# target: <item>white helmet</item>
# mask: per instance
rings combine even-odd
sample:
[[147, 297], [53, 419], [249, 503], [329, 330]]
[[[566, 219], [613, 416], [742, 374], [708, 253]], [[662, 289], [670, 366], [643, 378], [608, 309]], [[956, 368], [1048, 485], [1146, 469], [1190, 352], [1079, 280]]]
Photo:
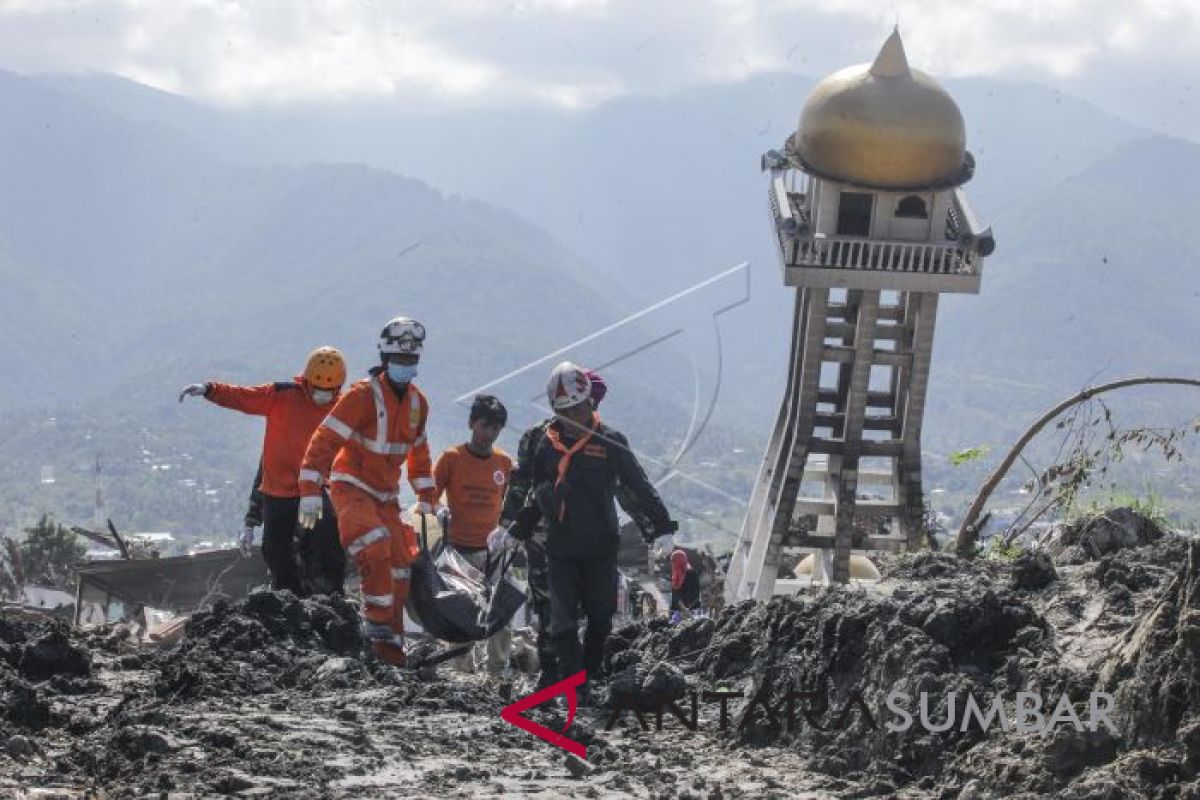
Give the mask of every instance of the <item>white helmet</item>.
[[378, 345], [379, 352], [382, 357], [391, 354], [421, 354], [426, 333], [422, 324], [410, 318], [401, 316], [393, 319], [387, 323], [381, 332]]
[[591, 389], [591, 381], [587, 374], [586, 370], [571, 362], [562, 362], [553, 369], [547, 388], [547, 398], [552, 408], [556, 411], [567, 409], [578, 405], [589, 400]]

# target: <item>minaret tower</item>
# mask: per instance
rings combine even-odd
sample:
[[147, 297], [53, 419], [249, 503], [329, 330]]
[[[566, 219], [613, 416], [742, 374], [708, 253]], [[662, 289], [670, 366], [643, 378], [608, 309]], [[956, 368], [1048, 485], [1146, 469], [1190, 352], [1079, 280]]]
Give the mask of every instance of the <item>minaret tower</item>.
[[974, 173], [974, 158], [966, 150], [963, 118], [955, 102], [934, 79], [908, 65], [900, 35], [894, 30], [873, 63], [849, 67], [822, 79], [807, 100], [798, 127], [782, 148], [763, 155], [762, 168], [769, 173], [769, 206], [786, 286], [796, 289], [788, 384], [727, 575], [727, 599], [764, 598], [798, 588], [794, 582], [777, 580], [784, 548], [816, 550], [814, 576], [847, 582], [851, 550], [913, 550], [924, 543], [920, 439], [939, 293], [979, 293], [983, 262], [996, 246], [990, 230], [976, 221], [961, 187]]

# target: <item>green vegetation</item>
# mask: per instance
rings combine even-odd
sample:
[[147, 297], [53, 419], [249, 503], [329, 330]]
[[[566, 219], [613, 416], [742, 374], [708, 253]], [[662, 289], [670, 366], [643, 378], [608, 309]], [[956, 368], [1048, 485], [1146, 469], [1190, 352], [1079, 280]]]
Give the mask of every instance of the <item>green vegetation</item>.
[[984, 555], [990, 559], [1010, 561], [1014, 560], [1024, 552], [1024, 548], [1018, 543], [1005, 543], [1002, 536], [993, 536], [984, 549]]
[[9, 572], [21, 574], [25, 583], [67, 589], [73, 587], [73, 571], [86, 555], [87, 548], [74, 533], [61, 524], [56, 524], [51, 516], [43, 514], [34, 526], [25, 529], [26, 536], [19, 546], [20, 566], [8, 565]]
[[973, 461], [977, 461], [981, 459], [990, 452], [990, 447], [986, 444], [981, 445], [951, 453], [948, 458], [950, 464], [956, 467]]
[[1066, 521], [1072, 522], [1101, 513], [1108, 509], [1123, 507], [1129, 508], [1153, 521], [1158, 528], [1163, 529], [1178, 527], [1178, 521], [1168, 509], [1168, 504], [1161, 494], [1146, 486], [1142, 495], [1120, 490], [1111, 490], [1104, 494], [1089, 498], [1084, 502], [1075, 504], [1066, 515]]

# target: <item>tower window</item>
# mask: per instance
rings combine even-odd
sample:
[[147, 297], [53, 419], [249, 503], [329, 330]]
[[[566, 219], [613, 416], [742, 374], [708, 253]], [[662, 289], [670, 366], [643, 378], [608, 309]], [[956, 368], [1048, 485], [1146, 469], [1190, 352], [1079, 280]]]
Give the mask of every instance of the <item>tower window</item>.
[[898, 218], [928, 219], [928, 214], [926, 204], [923, 198], [914, 195], [902, 198], [897, 205], [895, 215]]
[[874, 195], [868, 193], [840, 192], [837, 228], [837, 235], [869, 237], [871, 232], [871, 221], [874, 199]]

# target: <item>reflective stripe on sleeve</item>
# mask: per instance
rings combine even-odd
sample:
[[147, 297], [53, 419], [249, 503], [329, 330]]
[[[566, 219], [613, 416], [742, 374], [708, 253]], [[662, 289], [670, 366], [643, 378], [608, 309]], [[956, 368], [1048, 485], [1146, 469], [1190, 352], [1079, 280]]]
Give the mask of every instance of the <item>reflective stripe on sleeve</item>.
[[306, 469], [301, 469], [299, 475], [300, 481], [308, 481], [320, 486], [322, 482], [320, 471]]

